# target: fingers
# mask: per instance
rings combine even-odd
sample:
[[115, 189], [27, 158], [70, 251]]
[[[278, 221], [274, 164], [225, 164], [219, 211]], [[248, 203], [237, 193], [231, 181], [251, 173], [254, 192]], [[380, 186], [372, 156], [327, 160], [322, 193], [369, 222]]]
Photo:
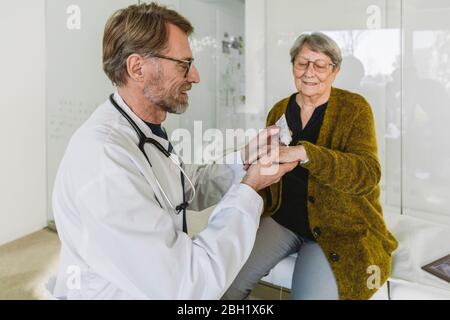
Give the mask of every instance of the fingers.
[[[248, 170], [249, 166], [247, 165], [252, 164], [267, 155], [270, 155], [271, 162], [279, 162], [279, 140], [280, 128], [275, 125], [267, 127], [263, 130], [254, 138], [249, 142], [241, 152], [241, 156], [243, 160], [244, 164], [244, 170]], [[269, 162], [264, 160], [262, 161]]]
[[279, 140], [280, 128], [276, 126], [272, 126], [267, 128], [266, 128], [259, 133], [256, 138], [256, 145], [261, 149], [264, 147], [273, 145], [274, 144], [279, 144]]
[[278, 151], [279, 155], [279, 157], [278, 161], [281, 163], [287, 163], [292, 161], [289, 161], [289, 153], [290, 147], [286, 146], [280, 146]]
[[257, 191], [262, 189], [275, 183], [278, 183], [285, 174], [295, 168], [299, 163], [292, 163], [280, 164], [277, 162], [273, 162], [271, 158], [266, 155], [252, 164], [248, 164], [245, 166], [247, 169], [247, 173], [244, 178], [243, 182], [253, 187]]
[[270, 137], [271, 136], [281, 133], [280, 132], [281, 128], [275, 125], [271, 125], [273, 126], [270, 126], [265, 129]]
[[286, 171], [290, 171], [287, 167], [289, 166], [282, 167], [278, 161], [277, 157], [273, 157], [272, 155], [264, 155], [264, 156], [257, 160], [253, 165], [257, 166], [259, 169], [261, 175], [268, 176], [272, 176], [275, 178], [279, 178], [284, 175]]
[[280, 181], [283, 176], [287, 173], [293, 170], [298, 164], [299, 163], [288, 163], [284, 164], [273, 164], [272, 167], [276, 169], [276, 173], [275, 174], [276, 178], [276, 182]]
[[265, 155], [258, 159], [257, 163], [264, 167], [268, 167], [273, 165], [273, 159], [269, 156], [271, 155]]
[[276, 126], [273, 126], [266, 128], [268, 137], [267, 138], [267, 144], [268, 146], [279, 145], [280, 141], [280, 128]]
[[280, 128], [276, 126], [271, 126], [263, 130], [254, 138], [248, 143], [244, 149], [243, 158], [245, 164], [250, 164], [261, 158], [263, 156], [271, 152], [273, 148], [272, 145], [279, 145], [279, 136]]
[[281, 169], [280, 169], [283, 173], [283, 175], [291, 171], [298, 166], [298, 162], [290, 162], [288, 163], [280, 164]]

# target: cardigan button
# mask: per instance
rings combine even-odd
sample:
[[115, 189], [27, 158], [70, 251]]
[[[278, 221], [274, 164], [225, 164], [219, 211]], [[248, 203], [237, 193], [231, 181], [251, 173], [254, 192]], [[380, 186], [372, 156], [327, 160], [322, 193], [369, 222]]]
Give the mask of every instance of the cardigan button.
[[335, 252], [331, 252], [330, 255], [330, 259], [334, 262], [338, 262], [340, 258], [338, 254]]
[[308, 196], [308, 201], [311, 203], [315, 203], [315, 198], [312, 196]]
[[313, 235], [316, 239], [317, 238], [321, 235], [322, 232], [320, 228], [319, 227], [315, 227], [314, 229], [313, 227]]

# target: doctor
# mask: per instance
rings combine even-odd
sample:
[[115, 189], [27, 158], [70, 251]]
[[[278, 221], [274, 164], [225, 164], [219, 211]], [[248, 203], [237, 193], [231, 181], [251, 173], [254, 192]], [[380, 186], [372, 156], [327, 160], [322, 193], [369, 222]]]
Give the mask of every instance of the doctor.
[[[262, 199], [257, 192], [280, 179], [282, 175], [295, 167], [296, 163], [279, 165], [276, 174], [264, 175], [262, 162], [254, 162], [245, 173], [242, 163], [234, 165], [184, 166], [171, 151], [171, 145], [161, 124], [169, 113], [181, 114], [188, 108], [188, 92], [199, 79], [199, 73], [194, 65], [188, 37], [193, 31], [191, 24], [176, 12], [153, 3], [130, 6], [115, 13], [106, 24], [103, 43], [103, 67], [106, 74], [117, 87], [117, 91], [79, 128], [70, 141], [58, 171], [53, 196], [53, 210], [62, 246], [58, 273], [48, 284], [53, 297], [65, 299], [219, 299], [230, 285], [247, 259], [253, 246], [263, 204]], [[208, 226], [192, 240], [186, 233], [185, 209], [201, 210], [217, 203], [222, 198], [209, 218]], [[259, 148], [264, 149], [271, 133], [265, 130], [260, 136]], [[252, 162], [259, 155], [253, 153], [244, 162]], [[240, 161], [241, 151], [230, 155]]]

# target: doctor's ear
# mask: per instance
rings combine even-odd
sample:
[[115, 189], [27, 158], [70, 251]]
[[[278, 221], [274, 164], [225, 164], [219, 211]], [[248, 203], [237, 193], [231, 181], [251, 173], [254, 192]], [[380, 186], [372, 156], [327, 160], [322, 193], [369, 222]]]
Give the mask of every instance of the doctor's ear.
[[127, 72], [129, 77], [134, 80], [140, 82], [144, 80], [144, 76], [143, 69], [144, 60], [140, 55], [136, 54], [133, 54], [128, 57], [127, 62]]

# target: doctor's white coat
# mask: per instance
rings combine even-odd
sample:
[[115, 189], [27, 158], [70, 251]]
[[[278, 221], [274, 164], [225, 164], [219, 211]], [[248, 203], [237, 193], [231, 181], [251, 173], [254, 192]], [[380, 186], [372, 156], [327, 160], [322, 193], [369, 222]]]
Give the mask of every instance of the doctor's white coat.
[[[260, 196], [248, 186], [239, 183], [244, 173], [241, 165], [186, 166], [187, 172], [196, 187], [197, 196], [189, 209], [201, 210], [215, 204], [223, 197], [211, 215], [207, 227], [193, 239], [182, 231], [182, 214], [177, 215], [170, 207], [155, 183], [155, 173], [163, 188], [175, 206], [183, 202], [179, 169], [156, 148], [147, 144], [145, 150], [152, 164], [151, 168], [138, 146], [138, 136], [124, 117], [108, 101], [101, 105], [71, 139], [57, 173], [53, 196], [53, 208], [55, 220], [62, 245], [58, 273], [49, 283], [49, 291], [55, 298], [70, 299], [217, 299], [221, 297], [247, 259], [253, 246], [263, 204]], [[114, 96], [116, 101], [132, 118], [146, 135], [155, 139], [167, 146], [167, 141], [153, 135], [147, 125], [132, 112], [116, 92]]]

